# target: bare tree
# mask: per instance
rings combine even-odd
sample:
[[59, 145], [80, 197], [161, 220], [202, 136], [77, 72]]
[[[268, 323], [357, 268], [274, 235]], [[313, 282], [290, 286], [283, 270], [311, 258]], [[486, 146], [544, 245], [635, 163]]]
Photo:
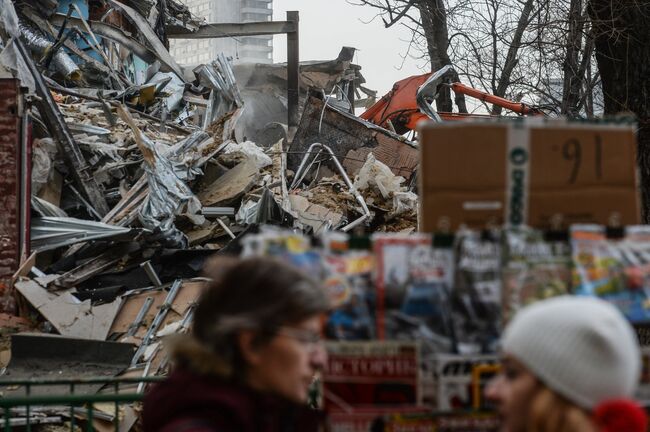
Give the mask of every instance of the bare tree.
[[646, 0], [589, 0], [589, 14], [592, 21], [597, 62], [602, 79], [605, 115], [625, 112], [635, 113], [639, 124], [638, 137], [638, 158], [641, 177], [641, 190], [643, 198], [643, 216], [646, 223], [650, 223], [650, 41], [650, 2]]
[[[422, 26], [427, 43], [427, 46], [432, 72], [452, 63], [451, 62], [448, 53], [449, 38], [448, 33], [446, 8], [443, 0], [431, 0], [424, 2], [418, 2], [418, 8], [422, 22]], [[439, 111], [451, 112], [453, 108], [451, 98], [450, 91], [446, 89], [440, 92], [436, 103]]]
[[[447, 10], [444, 0], [357, 0], [352, 2], [359, 5], [370, 6], [378, 10], [386, 28], [399, 23], [406, 25], [412, 32], [412, 39], [411, 46], [424, 53], [432, 72], [452, 63], [448, 54], [449, 38], [447, 24]], [[452, 105], [450, 91], [443, 88], [438, 97], [436, 104], [439, 111], [452, 112]], [[462, 111], [466, 111], [463, 97], [459, 97], [457, 103]], [[421, 41], [425, 41], [423, 47]]]
[[[523, 7], [516, 26], [512, 39], [509, 44], [508, 51], [498, 81], [494, 90], [494, 94], [501, 97], [505, 96], [507, 90], [510, 85], [513, 71], [518, 62], [518, 53], [522, 45], [522, 41], [524, 34], [528, 27], [534, 10], [534, 0], [527, 0]], [[493, 106], [492, 114], [501, 114], [502, 109], [498, 106]]]
[[[430, 61], [432, 71], [448, 64], [453, 64], [458, 73], [473, 86], [503, 97], [534, 103], [542, 99], [557, 107], [557, 111], [571, 115], [593, 110], [585, 108], [593, 98], [594, 77], [591, 73], [593, 60], [593, 38], [589, 37], [589, 27], [584, 0], [354, 0], [358, 4], [376, 8], [387, 26], [402, 23], [413, 31], [412, 47], [418, 48]], [[451, 99], [438, 100], [438, 109], [446, 111], [451, 107]], [[501, 114], [501, 107], [491, 107], [492, 114]]]

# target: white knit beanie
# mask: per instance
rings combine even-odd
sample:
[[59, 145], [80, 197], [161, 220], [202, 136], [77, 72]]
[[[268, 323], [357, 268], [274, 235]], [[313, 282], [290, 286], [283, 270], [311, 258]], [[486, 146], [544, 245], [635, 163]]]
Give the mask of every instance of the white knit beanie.
[[522, 309], [506, 327], [502, 341], [503, 352], [512, 355], [523, 364], [548, 387], [583, 408], [591, 409], [606, 400], [632, 397], [639, 381], [641, 363], [639, 346], [635, 333], [621, 313], [613, 305], [595, 298], [585, 297], [561, 296], [533, 304]]

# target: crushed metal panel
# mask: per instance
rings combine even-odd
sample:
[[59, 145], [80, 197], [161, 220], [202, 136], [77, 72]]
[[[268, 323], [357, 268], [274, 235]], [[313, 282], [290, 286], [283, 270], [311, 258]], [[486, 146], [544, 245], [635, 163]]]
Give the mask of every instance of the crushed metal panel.
[[41, 216], [46, 217], [68, 217], [66, 213], [61, 209], [57, 206], [51, 203], [44, 199], [39, 198], [38, 196], [32, 195], [31, 200], [31, 205], [32, 209]]
[[149, 191], [138, 214], [139, 219], [144, 227], [153, 231], [160, 230], [166, 241], [176, 247], [183, 248], [187, 247], [187, 238], [174, 225], [175, 216], [182, 214], [199, 224], [205, 221], [201, 216], [196, 216], [202, 206], [191, 190], [177, 175], [170, 160], [158, 150], [156, 146], [138, 127], [130, 113], [122, 106], [118, 106], [118, 113], [122, 119], [133, 131], [135, 141], [143, 156], [144, 160], [143, 168], [148, 182]]
[[[21, 36], [23, 43], [29, 47], [31, 51], [37, 53], [39, 57], [43, 57], [52, 51], [55, 44], [24, 23], [20, 23]], [[76, 81], [80, 81], [83, 76], [79, 67], [67, 53], [63, 49], [58, 49], [51, 58], [51, 63], [54, 69], [63, 75], [67, 80]]]
[[210, 23], [200, 24], [197, 30], [168, 26], [168, 37], [171, 39], [207, 39], [240, 36], [271, 35], [272, 34], [284, 34], [296, 31], [296, 25], [291, 21], [266, 21], [262, 22], [232, 23]]
[[53, 282], [53, 287], [70, 288], [74, 287], [98, 274], [102, 273], [127, 257], [130, 253], [134, 253], [140, 249], [140, 244], [136, 242], [130, 242], [132, 243], [116, 244], [101, 254], [83, 263], [77, 267], [58, 277]]
[[102, 190], [89, 172], [89, 167], [80, 149], [74, 139], [49, 89], [26, 47], [18, 40], [14, 40], [15, 45], [23, 59], [34, 79], [37, 93], [40, 99], [38, 103], [39, 109], [44, 121], [57, 141], [66, 160], [72, 172], [73, 177], [80, 188], [84, 191], [94, 207], [95, 211], [102, 215], [107, 214], [109, 209]]
[[183, 71], [170, 54], [149, 24], [138, 12], [129, 6], [123, 4], [116, 0], [107, 0], [114, 7], [121, 10], [132, 19], [137, 26], [138, 29], [149, 43], [155, 52], [165, 63], [171, 67], [174, 72], [181, 80], [185, 81]]
[[[89, 21], [88, 23], [92, 31], [98, 35], [120, 44], [130, 51], [137, 55], [146, 62], [152, 63], [158, 60], [161, 62], [161, 69], [163, 72], [174, 71], [174, 66], [166, 62], [166, 60], [159, 56], [153, 51], [133, 38], [125, 31], [113, 25], [97, 21]], [[54, 25], [61, 25], [66, 17], [59, 15], [55, 15], [49, 21]], [[79, 18], [71, 17], [67, 19], [69, 23], [81, 28], [82, 22]]]
[[[109, 335], [127, 333], [131, 325], [135, 320], [144, 303], [148, 297], [152, 298], [153, 302], [147, 311], [143, 320], [143, 324], [137, 329], [134, 335], [136, 339], [142, 339], [147, 331], [147, 327], [153, 320], [158, 310], [164, 302], [167, 295], [167, 291], [160, 288], [144, 290], [136, 294], [124, 296], [124, 302], [110, 329]], [[203, 290], [204, 282], [198, 281], [184, 281], [172, 304], [171, 310], [161, 325], [161, 328], [170, 323], [180, 320], [191, 306], [197, 302]]]
[[[81, 302], [69, 291], [59, 295], [49, 292], [35, 280], [17, 281], [15, 285], [16, 290], [54, 326], [61, 335], [77, 338], [103, 340], [107, 338], [110, 328], [121, 306], [121, 298], [110, 303], [93, 307], [89, 300]], [[45, 279], [50, 279], [54, 276], [49, 276]]]
[[32, 220], [31, 239], [32, 250], [39, 252], [86, 241], [95, 240], [126, 235], [132, 232], [130, 228], [119, 227], [103, 223], [67, 217], [40, 217]]
[[[0, 283], [8, 287], [14, 273], [18, 270], [20, 258], [20, 158], [19, 149], [21, 121], [18, 112], [19, 93], [17, 79], [0, 79], [0, 173], [0, 203], [2, 210], [0, 217]], [[2, 296], [2, 286], [0, 286], [0, 299]], [[2, 306], [0, 301], [0, 311]]]
[[[367, 154], [372, 152], [378, 160], [387, 165], [395, 174], [409, 179], [416, 171], [419, 161], [418, 151], [413, 144], [408, 142], [401, 137], [375, 125], [362, 120], [350, 114], [342, 112], [328, 106], [324, 108], [324, 101], [311, 96], [306, 103], [299, 126], [289, 150], [289, 169], [296, 170], [309, 147], [314, 143], [321, 143], [330, 147], [346, 169], [351, 177], [356, 175], [365, 162]], [[362, 157], [352, 156], [348, 155], [353, 150], [366, 154]]]

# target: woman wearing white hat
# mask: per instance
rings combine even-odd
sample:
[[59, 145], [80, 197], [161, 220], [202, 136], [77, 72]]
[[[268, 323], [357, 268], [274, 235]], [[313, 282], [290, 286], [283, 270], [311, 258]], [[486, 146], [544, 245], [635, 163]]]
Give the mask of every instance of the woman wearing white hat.
[[644, 411], [632, 400], [639, 378], [641, 363], [638, 341], [632, 328], [618, 310], [610, 304], [594, 298], [562, 296], [533, 304], [521, 310], [506, 328], [502, 339], [503, 361], [502, 373], [489, 384], [485, 392], [500, 414], [503, 432], [647, 432], [647, 421]]

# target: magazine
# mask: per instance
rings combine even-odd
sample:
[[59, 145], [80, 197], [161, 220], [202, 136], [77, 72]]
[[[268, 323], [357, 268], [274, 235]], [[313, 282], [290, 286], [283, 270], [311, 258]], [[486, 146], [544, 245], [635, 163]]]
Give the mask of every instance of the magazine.
[[545, 241], [542, 232], [528, 227], [507, 229], [503, 233], [502, 308], [502, 320], [504, 326], [520, 308], [528, 304], [544, 299], [569, 293], [571, 278], [571, 256], [569, 243], [560, 241]]

